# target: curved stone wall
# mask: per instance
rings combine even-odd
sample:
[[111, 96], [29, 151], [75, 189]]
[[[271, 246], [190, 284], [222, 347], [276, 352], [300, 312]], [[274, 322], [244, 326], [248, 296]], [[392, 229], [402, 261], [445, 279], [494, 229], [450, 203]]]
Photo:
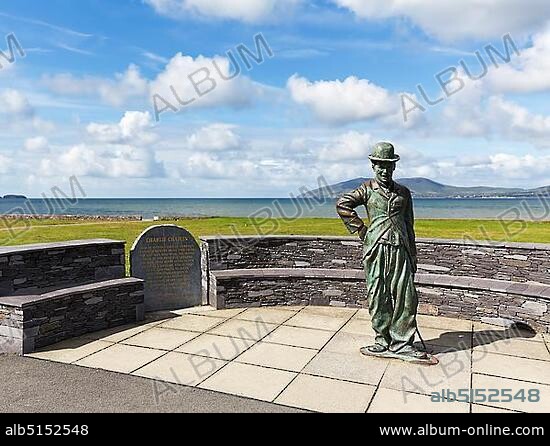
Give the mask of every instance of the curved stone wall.
[[[211, 271], [231, 269], [262, 268], [316, 268], [339, 269], [361, 269], [362, 244], [357, 237], [305, 236], [253, 236], [249, 237], [200, 237], [208, 249], [209, 263]], [[417, 241], [419, 272], [487, 278], [523, 282], [536, 282], [550, 284], [550, 244], [473, 242], [460, 240], [419, 238]]]
[[[364, 275], [361, 262], [363, 244], [354, 237], [295, 236], [264, 236], [260, 237], [203, 237], [201, 245], [203, 262], [203, 283], [206, 287], [204, 301], [218, 308], [226, 308], [273, 305], [323, 305], [357, 307], [366, 307]], [[419, 267], [416, 279], [420, 302], [418, 313], [470, 319], [491, 323], [499, 318], [525, 323], [540, 331], [550, 332], [550, 245], [519, 243], [472, 243], [459, 240], [418, 239]]]

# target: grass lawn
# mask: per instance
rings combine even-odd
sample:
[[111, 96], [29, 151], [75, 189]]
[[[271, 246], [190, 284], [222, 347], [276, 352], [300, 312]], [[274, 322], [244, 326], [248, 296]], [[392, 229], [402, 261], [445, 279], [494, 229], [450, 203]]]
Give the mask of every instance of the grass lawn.
[[[269, 234], [322, 235], [349, 235], [341, 220], [336, 218], [302, 218], [291, 221], [283, 219], [253, 220], [249, 218], [221, 217], [211, 218], [189, 218], [172, 221], [153, 222], [149, 221], [109, 221], [95, 222], [87, 220], [82, 221], [53, 219], [19, 222], [8, 229], [5, 222], [0, 223], [0, 246], [94, 238], [107, 238], [126, 241], [127, 268], [129, 266], [128, 255], [133, 242], [144, 229], [154, 224], [176, 224], [187, 229], [196, 237], [203, 235], [246, 235]], [[495, 220], [440, 220], [418, 219], [415, 223], [416, 237], [451, 238], [471, 238], [477, 240], [514, 241], [550, 243], [550, 221], [542, 222], [526, 222], [518, 221], [502, 222]]]
[[[336, 218], [302, 218], [291, 221], [282, 219], [254, 220], [244, 217], [240, 218], [230, 217], [216, 217], [212, 218], [190, 218], [173, 221], [154, 222], [150, 221], [108, 221], [96, 222], [87, 220], [79, 222], [72, 220], [30, 220], [27, 226], [20, 221], [13, 229], [6, 228], [5, 223], [0, 224], [0, 245], [9, 245], [93, 238], [108, 238], [127, 241], [128, 250], [137, 236], [147, 227], [156, 224], [176, 224], [185, 228], [197, 237], [203, 235], [229, 235], [240, 234], [244, 235], [267, 234], [340, 235], [349, 235], [342, 222]], [[515, 241], [550, 243], [550, 221], [542, 222], [531, 222], [515, 221], [503, 222], [495, 220], [441, 220], [418, 219], [415, 225], [417, 237], [452, 238], [472, 238], [476, 240]]]

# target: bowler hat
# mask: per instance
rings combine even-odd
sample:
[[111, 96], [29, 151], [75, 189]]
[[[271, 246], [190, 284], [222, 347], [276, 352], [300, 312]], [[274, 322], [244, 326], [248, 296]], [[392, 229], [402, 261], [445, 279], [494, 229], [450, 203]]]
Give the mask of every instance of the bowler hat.
[[399, 155], [394, 153], [394, 148], [392, 144], [388, 142], [380, 142], [375, 144], [372, 150], [372, 153], [368, 156], [371, 161], [378, 161], [395, 162], [400, 159]]

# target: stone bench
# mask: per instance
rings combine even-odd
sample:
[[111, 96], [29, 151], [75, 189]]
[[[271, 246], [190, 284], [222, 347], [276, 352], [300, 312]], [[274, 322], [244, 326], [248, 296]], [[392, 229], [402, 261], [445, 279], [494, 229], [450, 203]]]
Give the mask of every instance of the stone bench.
[[143, 319], [143, 280], [135, 278], [121, 278], [68, 288], [37, 295], [0, 297], [0, 353], [29, 353], [38, 348], [87, 333], [137, 321]]
[[[366, 285], [363, 270], [355, 269], [291, 268], [253, 268], [210, 271], [208, 290], [209, 303], [219, 309], [226, 308], [283, 305], [326, 305], [348, 307], [366, 307]], [[415, 278], [420, 300], [419, 313], [469, 319], [490, 323], [510, 321], [525, 323], [538, 331], [550, 332], [550, 285], [542, 284], [513, 282], [502, 280], [440, 274], [428, 274], [418, 273]]]
[[4, 247], [0, 247], [0, 353], [28, 353], [37, 348], [89, 332], [137, 321], [143, 318], [144, 305], [143, 280], [125, 277], [124, 241], [104, 239], [94, 239]]

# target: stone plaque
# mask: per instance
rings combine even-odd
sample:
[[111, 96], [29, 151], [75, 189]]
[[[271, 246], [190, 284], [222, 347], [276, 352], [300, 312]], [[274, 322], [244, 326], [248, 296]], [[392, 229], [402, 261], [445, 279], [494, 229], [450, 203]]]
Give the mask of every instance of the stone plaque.
[[143, 231], [133, 244], [130, 254], [131, 276], [145, 279], [145, 311], [180, 309], [201, 304], [201, 256], [199, 247], [191, 234], [181, 227], [174, 225], [159, 225], [150, 227]]

